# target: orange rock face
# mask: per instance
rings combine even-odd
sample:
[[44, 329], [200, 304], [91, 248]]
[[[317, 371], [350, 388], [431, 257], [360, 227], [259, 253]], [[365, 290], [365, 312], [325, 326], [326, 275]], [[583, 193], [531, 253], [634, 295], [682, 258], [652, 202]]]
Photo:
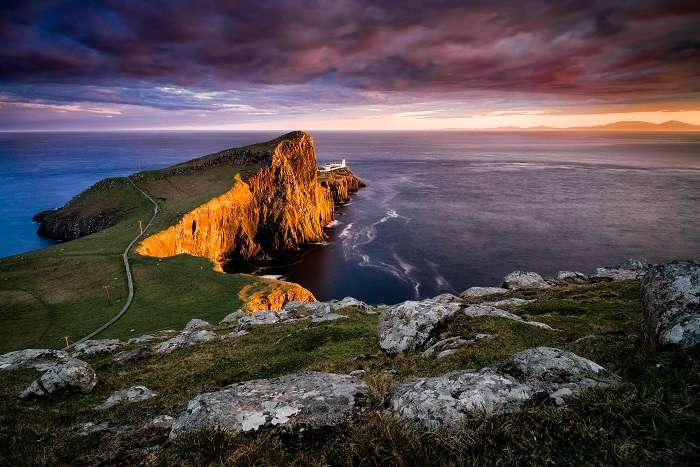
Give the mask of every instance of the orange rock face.
[[294, 283], [282, 281], [273, 281], [276, 283], [268, 287], [262, 287], [250, 285], [243, 288], [239, 293], [239, 297], [244, 304], [242, 310], [247, 313], [254, 313], [258, 311], [265, 310], [280, 311], [285, 304], [290, 301], [297, 301], [308, 302], [315, 301], [314, 295], [309, 291], [303, 287]]
[[317, 165], [312, 137], [304, 132], [293, 132], [279, 139], [271, 150], [271, 156], [261, 157], [260, 169], [246, 181], [237, 176], [230, 190], [200, 206], [183, 216], [177, 224], [145, 239], [136, 250], [139, 254], [158, 257], [166, 257], [184, 253], [209, 258], [220, 271], [224, 262], [230, 260], [245, 260], [278, 256], [305, 243], [321, 241], [324, 237], [323, 227], [334, 219], [334, 200], [346, 200], [349, 193], [359, 181], [350, 173], [333, 177], [332, 181], [318, 182]]

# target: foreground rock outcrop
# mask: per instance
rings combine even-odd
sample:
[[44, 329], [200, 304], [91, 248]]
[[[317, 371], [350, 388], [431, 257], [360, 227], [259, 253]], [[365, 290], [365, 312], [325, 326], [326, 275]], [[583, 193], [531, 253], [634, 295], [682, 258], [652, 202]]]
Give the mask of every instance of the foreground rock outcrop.
[[378, 331], [379, 345], [385, 352], [393, 354], [404, 352], [424, 344], [428, 339], [436, 326], [453, 316], [461, 307], [456, 303], [441, 303], [430, 300], [424, 301], [408, 301], [388, 307], [382, 312], [379, 318]]
[[[323, 241], [325, 226], [333, 220], [334, 208], [334, 196], [329, 185], [323, 186], [318, 182], [316, 157], [311, 136], [302, 132], [293, 132], [269, 142], [236, 150], [246, 154], [246, 161], [257, 166], [258, 170], [245, 180], [238, 175], [234, 178], [232, 188], [227, 192], [210, 200], [184, 215], [176, 225], [148, 237], [137, 248], [138, 253], [148, 256], [165, 257], [185, 253], [210, 259], [220, 271], [224, 262], [274, 257], [296, 249], [300, 244]], [[349, 172], [346, 177], [355, 179]]]
[[472, 412], [484, 410], [491, 413], [511, 412], [525, 402], [534, 399], [540, 402], [549, 400], [558, 405], [565, 403], [566, 399], [589, 387], [615, 384], [620, 380], [602, 367], [591, 361], [569, 352], [547, 347], [536, 347], [515, 354], [510, 361], [498, 367], [489, 367], [476, 371], [469, 370], [453, 372], [434, 378], [422, 378], [398, 385], [389, 397], [390, 411], [401, 420], [416, 422], [432, 428], [440, 426], [455, 426], [463, 416]]
[[672, 346], [683, 348], [694, 347], [700, 343], [700, 263], [692, 261], [675, 261], [653, 267], [644, 277], [641, 284], [641, 298], [643, 309], [642, 329], [645, 340], [651, 345]]
[[58, 363], [46, 370], [43, 374], [21, 393], [20, 398], [27, 399], [55, 394], [74, 392], [89, 393], [97, 383], [97, 376], [93, 368], [84, 361], [73, 358], [68, 360]]
[[183, 413], [177, 418], [172, 427], [171, 439], [187, 431], [209, 428], [214, 428], [234, 433], [253, 431], [266, 427], [281, 426], [316, 430], [336, 426], [349, 420], [361, 406], [361, 402], [367, 393], [367, 385], [361, 380], [352, 376], [327, 373], [310, 372], [289, 375], [271, 379], [250, 381], [233, 385], [223, 390], [202, 394], [191, 400]]
[[32, 368], [40, 371], [44, 371], [53, 366], [59, 363], [63, 363], [72, 359], [71, 355], [64, 351], [49, 349], [24, 349], [7, 353], [0, 356], [0, 370], [7, 370], [28, 369]]

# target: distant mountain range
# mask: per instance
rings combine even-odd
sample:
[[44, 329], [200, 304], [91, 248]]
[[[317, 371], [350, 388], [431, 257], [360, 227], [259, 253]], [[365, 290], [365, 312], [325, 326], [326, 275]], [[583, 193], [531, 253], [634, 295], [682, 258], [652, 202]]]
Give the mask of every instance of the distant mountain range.
[[540, 130], [545, 131], [549, 130], [553, 131], [560, 130], [595, 130], [618, 131], [700, 131], [700, 126], [673, 120], [661, 123], [653, 123], [642, 121], [621, 121], [603, 125], [583, 127], [569, 127], [559, 128], [546, 126], [530, 127], [512, 127], [514, 126], [494, 128], [497, 130]]

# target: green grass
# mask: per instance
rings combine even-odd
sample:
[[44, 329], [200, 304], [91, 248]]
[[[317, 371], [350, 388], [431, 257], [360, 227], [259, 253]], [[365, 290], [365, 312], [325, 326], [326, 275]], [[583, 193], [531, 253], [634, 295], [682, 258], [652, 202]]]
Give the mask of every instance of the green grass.
[[[120, 220], [116, 225], [90, 236], [20, 255], [0, 259], [0, 353], [21, 348], [40, 347], [59, 348], [64, 346], [64, 335], [75, 340], [89, 333], [118, 313], [127, 296], [127, 285], [121, 255], [125, 247], [139, 231], [139, 220], [145, 226], [152, 215], [153, 205], [124, 178], [117, 178], [107, 187], [89, 189], [72, 202], [69, 209], [72, 215], [93, 215], [102, 211], [113, 212]], [[147, 258], [131, 253], [131, 259], [136, 289], [134, 302], [125, 317], [100, 336], [126, 338], [160, 329], [182, 327], [191, 317], [217, 321], [240, 306], [238, 292], [243, 286], [257, 280], [254, 276], [221, 274], [213, 271], [209, 261], [187, 256], [163, 259]], [[148, 233], [153, 233], [174, 224], [183, 214], [230, 189], [235, 175], [248, 176], [256, 170], [253, 166], [218, 165], [198, 172], [158, 177], [158, 170], [133, 179], [157, 201], [162, 209]], [[108, 306], [104, 288], [107, 284], [112, 287], [112, 303]]]
[[[307, 322], [256, 327], [246, 336], [195, 347], [121, 366], [112, 365], [107, 357], [90, 359], [101, 381], [92, 393], [24, 403], [15, 397], [36, 375], [34, 371], [4, 372], [0, 388], [0, 464], [43, 463], [47, 464], [146, 463], [157, 465], [422, 465], [431, 464], [454, 465], [692, 465], [700, 454], [700, 431], [698, 351], [663, 351], [644, 348], [638, 336], [640, 312], [637, 281], [515, 293], [521, 296], [539, 295], [539, 300], [523, 308], [521, 314], [561, 329], [553, 332], [502, 319], [459, 317], [437, 333], [469, 337], [478, 332], [496, 333], [497, 339], [462, 349], [446, 359], [423, 358], [418, 351], [390, 358], [380, 351], [376, 337], [377, 317], [346, 309], [351, 318], [307, 328]], [[385, 397], [397, 383], [414, 377], [436, 375], [459, 369], [478, 368], [505, 360], [513, 353], [539, 344], [568, 349], [602, 364], [621, 376], [624, 383], [615, 388], [587, 390], [566, 408], [528, 406], [519, 412], [487, 418], [478, 414], [467, 418], [459, 430], [429, 432], [419, 427], [397, 422], [385, 412]], [[167, 442], [167, 432], [137, 428], [157, 414], [177, 415], [194, 395], [238, 382], [310, 370], [346, 373], [356, 369], [366, 369], [364, 377], [373, 391], [367, 406], [360, 418], [334, 432], [310, 433], [301, 438], [274, 431], [241, 436], [203, 431]], [[114, 390], [142, 383], [159, 394], [156, 399], [99, 412], [92, 409]], [[73, 436], [70, 426], [87, 421], [105, 421], [134, 428], [123, 434], [98, 433], [84, 438]], [[130, 452], [140, 448], [149, 448], [149, 452]], [[598, 337], [576, 341], [593, 333]], [[222, 334], [230, 329], [221, 326], [217, 331]]]

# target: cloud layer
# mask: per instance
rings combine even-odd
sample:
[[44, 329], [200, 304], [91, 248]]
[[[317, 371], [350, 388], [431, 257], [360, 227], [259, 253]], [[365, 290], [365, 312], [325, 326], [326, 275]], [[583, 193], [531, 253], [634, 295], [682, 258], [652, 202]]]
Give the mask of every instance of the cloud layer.
[[0, 115], [4, 122], [27, 111], [29, 105], [76, 105], [95, 110], [113, 106], [133, 106], [161, 111], [225, 112], [249, 115], [317, 113], [331, 106], [393, 105], [404, 111], [428, 112], [447, 105], [449, 115], [538, 107], [567, 113], [621, 110], [696, 110], [700, 92], [700, 4], [696, 1], [547, 1], [509, 2], [449, 0], [360, 1], [346, 0], [141, 1], [4, 1], [0, 7]]

